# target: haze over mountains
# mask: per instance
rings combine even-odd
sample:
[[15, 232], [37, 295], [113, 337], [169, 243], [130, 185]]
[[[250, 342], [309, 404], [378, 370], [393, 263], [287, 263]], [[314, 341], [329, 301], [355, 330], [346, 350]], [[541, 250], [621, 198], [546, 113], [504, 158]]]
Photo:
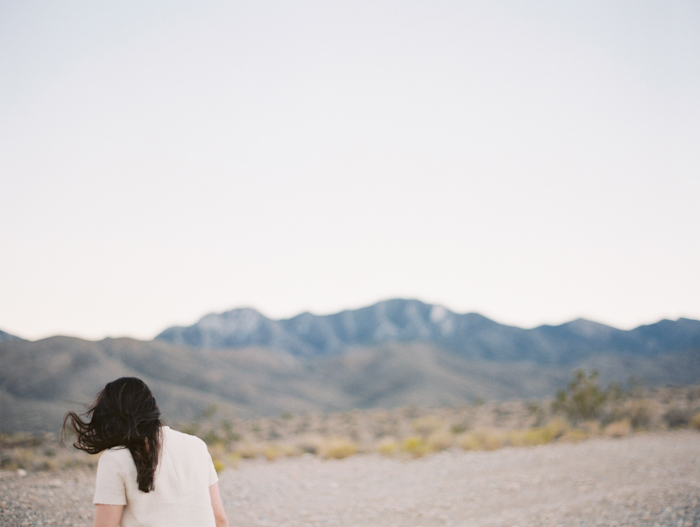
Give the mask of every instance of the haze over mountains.
[[394, 299], [360, 309], [322, 316], [305, 313], [286, 320], [272, 320], [247, 307], [204, 317], [193, 326], [168, 328], [151, 342], [124, 338], [95, 342], [69, 337], [56, 337], [30, 342], [0, 332], [0, 430], [56, 430], [65, 411], [80, 402], [89, 402], [105, 383], [121, 375], [138, 375], [152, 387], [166, 418], [173, 422], [195, 418], [213, 403], [221, 415], [277, 414], [286, 411], [323, 411], [384, 406], [465, 404], [478, 398], [491, 399], [547, 397], [566, 384], [574, 367], [599, 368], [602, 382], [624, 382], [632, 375], [650, 384], [696, 384], [700, 379], [700, 321], [686, 319], [668, 320], [626, 331], [580, 319], [561, 325], [525, 329], [503, 325], [476, 314], [461, 314], [415, 300]]

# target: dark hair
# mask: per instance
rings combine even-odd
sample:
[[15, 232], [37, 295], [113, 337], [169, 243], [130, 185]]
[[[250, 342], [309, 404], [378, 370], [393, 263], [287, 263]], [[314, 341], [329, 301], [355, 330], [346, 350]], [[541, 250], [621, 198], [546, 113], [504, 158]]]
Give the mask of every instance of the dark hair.
[[97, 397], [95, 401], [83, 415], [85, 421], [76, 413], [71, 411], [66, 414], [63, 425], [63, 438], [68, 424], [78, 434], [74, 446], [90, 454], [96, 454], [113, 447], [123, 447], [129, 449], [137, 469], [137, 478], [138, 488], [145, 493], [154, 490], [154, 478], [161, 445], [160, 429], [162, 424], [160, 418], [161, 413], [149, 388], [142, 380], [132, 377], [123, 377], [107, 384]]

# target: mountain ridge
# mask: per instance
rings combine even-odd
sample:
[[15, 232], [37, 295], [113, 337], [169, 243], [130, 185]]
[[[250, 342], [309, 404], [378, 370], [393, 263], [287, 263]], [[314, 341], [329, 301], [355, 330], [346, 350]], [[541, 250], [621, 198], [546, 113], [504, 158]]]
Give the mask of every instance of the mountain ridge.
[[265, 346], [286, 351], [295, 356], [310, 358], [337, 355], [352, 347], [395, 343], [422, 342], [434, 344], [471, 359], [508, 361], [528, 359], [543, 364], [567, 364], [598, 352], [633, 353], [650, 356], [671, 351], [687, 351], [700, 347], [700, 321], [682, 318], [675, 321], [666, 320], [625, 330], [581, 318], [559, 325], [543, 325], [528, 329], [501, 324], [477, 313], [456, 313], [440, 305], [427, 304], [415, 299], [389, 299], [362, 308], [325, 315], [316, 315], [306, 312], [290, 318], [274, 320], [251, 308], [238, 308], [218, 314], [207, 314], [192, 326], [175, 326], [166, 329], [153, 339], [191, 347], [213, 349], [251, 346]]
[[1, 330], [0, 331], [0, 342], [25, 341], [20, 337], [14, 335]]

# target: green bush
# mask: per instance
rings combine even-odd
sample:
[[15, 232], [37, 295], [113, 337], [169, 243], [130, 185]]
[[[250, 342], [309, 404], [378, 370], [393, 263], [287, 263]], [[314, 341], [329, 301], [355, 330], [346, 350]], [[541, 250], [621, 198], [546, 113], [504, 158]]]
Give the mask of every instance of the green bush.
[[597, 383], [598, 372], [594, 370], [588, 375], [582, 370], [577, 370], [574, 374], [574, 378], [569, 384], [566, 390], [560, 390], [552, 406], [553, 411], [565, 413], [572, 421], [577, 422], [581, 420], [589, 420], [598, 418], [601, 412], [603, 405], [607, 399], [607, 395], [605, 391], [600, 389]]

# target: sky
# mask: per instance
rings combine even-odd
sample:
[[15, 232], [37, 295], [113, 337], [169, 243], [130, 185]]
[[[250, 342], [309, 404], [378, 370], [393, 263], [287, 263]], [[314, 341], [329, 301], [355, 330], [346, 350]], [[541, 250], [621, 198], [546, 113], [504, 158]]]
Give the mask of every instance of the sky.
[[0, 329], [32, 340], [58, 334], [94, 339], [124, 335], [148, 340], [170, 325], [189, 325], [208, 313], [250, 306], [275, 319], [304, 312], [327, 314], [392, 298], [415, 298], [521, 327], [563, 323], [579, 316], [625, 329], [667, 318], [700, 318], [700, 3], [692, 1], [364, 1], [65, 1], [10, 0], [0, 3]]

